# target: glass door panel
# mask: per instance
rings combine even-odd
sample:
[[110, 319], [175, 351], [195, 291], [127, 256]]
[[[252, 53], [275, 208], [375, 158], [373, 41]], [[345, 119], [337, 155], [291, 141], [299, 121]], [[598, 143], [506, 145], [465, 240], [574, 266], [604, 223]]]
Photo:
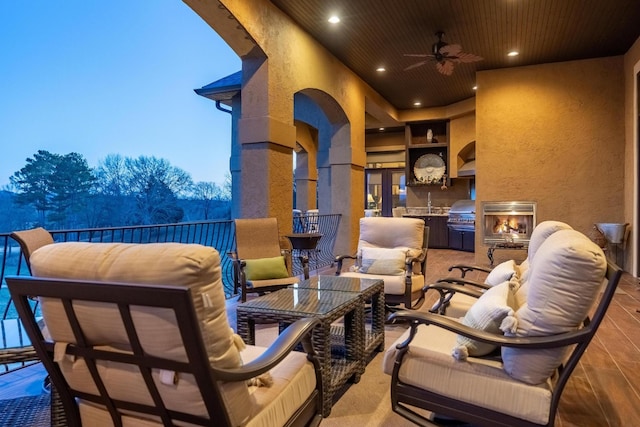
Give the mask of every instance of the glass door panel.
[[392, 216], [392, 209], [396, 207], [402, 207], [406, 206], [406, 197], [405, 174], [404, 169], [395, 168], [393, 169], [371, 169], [365, 170], [365, 216]]

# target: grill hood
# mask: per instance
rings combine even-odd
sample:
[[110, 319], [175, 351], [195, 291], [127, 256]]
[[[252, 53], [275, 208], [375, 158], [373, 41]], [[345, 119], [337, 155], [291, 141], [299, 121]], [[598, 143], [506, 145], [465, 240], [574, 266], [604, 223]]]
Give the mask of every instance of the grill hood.
[[475, 214], [476, 211], [475, 206], [475, 200], [460, 200], [453, 203], [449, 212], [451, 214]]

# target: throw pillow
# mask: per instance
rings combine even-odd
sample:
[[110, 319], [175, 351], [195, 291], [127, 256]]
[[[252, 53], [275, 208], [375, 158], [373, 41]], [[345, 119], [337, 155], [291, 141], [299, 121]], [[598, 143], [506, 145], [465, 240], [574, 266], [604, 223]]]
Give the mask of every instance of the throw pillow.
[[[514, 312], [511, 306], [513, 293], [518, 285], [517, 277], [514, 276], [510, 281], [506, 281], [491, 288], [481, 295], [479, 299], [473, 304], [466, 314], [461, 320], [461, 324], [477, 329], [489, 332], [501, 334], [500, 325], [507, 316], [513, 316]], [[468, 356], [482, 356], [488, 354], [497, 348], [497, 346], [487, 343], [480, 342], [458, 334], [457, 340], [457, 344], [454, 348], [452, 354], [457, 360], [464, 360]]]
[[516, 264], [514, 260], [510, 260], [502, 263], [496, 266], [489, 274], [485, 279], [485, 283], [491, 286], [495, 286], [511, 279], [512, 276], [517, 272], [517, 268]]
[[263, 280], [285, 278], [290, 277], [284, 261], [284, 256], [277, 256], [277, 257], [254, 259], [249, 259], [245, 260], [246, 264], [245, 269], [245, 273], [247, 280]]
[[370, 274], [391, 275], [402, 275], [405, 271], [407, 253], [405, 249], [383, 248], [376, 248], [364, 247], [361, 251], [361, 264], [359, 270], [360, 273]]

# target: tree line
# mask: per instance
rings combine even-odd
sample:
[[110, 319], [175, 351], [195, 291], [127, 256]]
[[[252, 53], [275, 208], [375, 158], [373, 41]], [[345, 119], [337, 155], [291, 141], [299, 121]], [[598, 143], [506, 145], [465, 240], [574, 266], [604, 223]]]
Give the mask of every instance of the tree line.
[[118, 154], [109, 155], [94, 168], [90, 168], [86, 160], [81, 154], [73, 153], [62, 155], [41, 150], [25, 160], [27, 164], [10, 177], [10, 184], [0, 196], [0, 230], [7, 231], [42, 226], [51, 229], [96, 228], [119, 226], [172, 223], [197, 220], [226, 219], [230, 217], [231, 184], [229, 174], [223, 186], [212, 182], [194, 182], [188, 172], [172, 165], [166, 159], [144, 156], [136, 158], [124, 157]]

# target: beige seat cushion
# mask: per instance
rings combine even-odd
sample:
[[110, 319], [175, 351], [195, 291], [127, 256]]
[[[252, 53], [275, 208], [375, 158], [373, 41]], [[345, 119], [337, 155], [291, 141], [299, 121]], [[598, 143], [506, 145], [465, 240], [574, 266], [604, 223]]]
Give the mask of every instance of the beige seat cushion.
[[[369, 279], [380, 279], [384, 281], [384, 293], [390, 295], [405, 295], [405, 276], [373, 274], [369, 274], [354, 272], [345, 272], [340, 274], [342, 277], [349, 277]], [[424, 285], [424, 275], [411, 275], [411, 286], [412, 292], [420, 290]]]
[[[534, 386], [523, 383], [509, 376], [504, 370], [500, 362], [470, 357], [463, 361], [458, 361], [452, 357], [451, 350], [456, 344], [456, 334], [447, 330], [433, 326], [419, 325], [418, 331], [402, 364], [399, 374], [400, 381], [436, 393], [498, 411], [539, 424], [546, 424], [548, 419], [552, 385], [550, 381]], [[384, 356], [383, 369], [385, 373], [392, 374], [397, 352], [396, 346], [406, 340], [410, 334], [408, 330], [390, 345]]]
[[[284, 425], [311, 394], [316, 389], [316, 378], [313, 364], [307, 360], [306, 353], [293, 351], [279, 365], [270, 371], [274, 383], [269, 387], [249, 387], [259, 412], [247, 423], [246, 427], [268, 427]], [[267, 349], [259, 346], [248, 346], [242, 353], [242, 357], [245, 362], [251, 361], [263, 353]]]
[[[242, 362], [233, 332], [228, 323], [221, 274], [219, 254], [215, 249], [201, 245], [172, 243], [140, 244], [67, 242], [48, 245], [36, 250], [31, 257], [33, 276], [98, 281], [124, 282], [142, 284], [165, 284], [189, 287], [192, 291], [196, 314], [201, 323], [201, 332], [212, 365], [229, 368], [241, 366]], [[186, 357], [173, 313], [169, 310], [132, 309], [135, 326], [139, 331], [141, 343], [146, 352], [185, 361]], [[129, 351], [128, 339], [117, 308], [109, 304], [87, 303], [74, 303], [78, 317], [90, 344]], [[130, 369], [120, 364], [104, 364], [99, 366], [108, 382], [109, 391], [127, 401], [150, 403], [150, 397], [144, 391], [144, 381], [139, 374], [133, 374]], [[200, 415], [207, 413], [193, 378], [181, 377], [177, 385], [159, 385], [161, 394], [172, 406]], [[249, 419], [255, 411], [255, 404], [244, 382], [223, 384], [223, 397], [234, 422], [240, 424]], [[62, 344], [75, 342], [60, 301], [44, 299], [41, 305], [46, 324], [53, 339]], [[84, 361], [65, 358], [59, 363], [69, 383], [81, 389], [92, 390]]]

